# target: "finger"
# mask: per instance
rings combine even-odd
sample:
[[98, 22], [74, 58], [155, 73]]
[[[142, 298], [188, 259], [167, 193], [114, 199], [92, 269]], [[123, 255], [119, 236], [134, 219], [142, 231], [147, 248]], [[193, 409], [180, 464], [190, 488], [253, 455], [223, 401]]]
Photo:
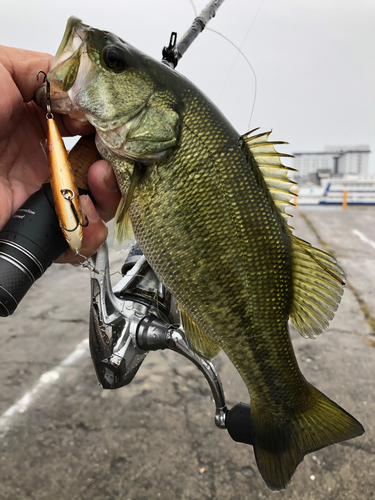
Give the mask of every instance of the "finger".
[[37, 82], [37, 75], [39, 71], [43, 71], [47, 74], [52, 64], [53, 56], [49, 54], [21, 49], [12, 48], [10, 47], [0, 46], [0, 63], [5, 67], [12, 77], [22, 95], [24, 102], [30, 102], [36, 89], [43, 81], [43, 78]]
[[[86, 215], [89, 222], [88, 226], [84, 228], [83, 235], [83, 245], [80, 254], [86, 257], [91, 257], [106, 240], [108, 233], [107, 227], [101, 218], [89, 196], [85, 195], [80, 196], [82, 210]], [[77, 264], [77, 258], [73, 251], [69, 249], [54, 262], [61, 263], [68, 263]]]
[[121, 198], [121, 194], [112, 168], [106, 160], [99, 160], [90, 167], [87, 178], [90, 192], [95, 202], [96, 208], [101, 218], [106, 222], [112, 219], [114, 216]]
[[[53, 110], [53, 116], [55, 119], [61, 134], [63, 137], [81, 135], [89, 135], [95, 132], [95, 129], [85, 117], [83, 113], [81, 118], [72, 118], [67, 115], [60, 114]], [[45, 123], [46, 110], [45, 103], [46, 103], [45, 98], [41, 98], [36, 93], [34, 96], [34, 102], [28, 104], [33, 106], [41, 119], [42, 123]], [[40, 87], [44, 93], [45, 91], [45, 86], [43, 85]]]
[[[45, 53], [13, 48], [10, 47], [0, 46], [0, 62], [10, 74], [22, 96], [24, 102], [28, 102], [32, 100], [35, 91], [43, 82], [43, 75], [37, 80], [38, 73], [42, 71], [47, 74], [50, 70], [53, 59], [52, 55]], [[72, 119], [67, 116], [56, 115], [56, 119], [63, 136], [86, 135], [94, 132], [94, 127], [85, 119], [80, 120]], [[43, 110], [43, 119], [45, 114]]]

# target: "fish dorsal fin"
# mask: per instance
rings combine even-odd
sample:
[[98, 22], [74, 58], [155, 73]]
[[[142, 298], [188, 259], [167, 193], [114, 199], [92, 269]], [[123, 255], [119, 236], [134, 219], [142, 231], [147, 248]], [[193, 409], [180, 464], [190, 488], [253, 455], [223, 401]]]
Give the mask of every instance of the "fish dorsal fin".
[[186, 336], [188, 342], [190, 347], [198, 356], [207, 360], [211, 360], [219, 353], [221, 349], [218, 344], [206, 335], [203, 331], [185, 310], [178, 304], [180, 311], [182, 323]]
[[[291, 235], [292, 268], [293, 278], [293, 301], [290, 314], [290, 318], [294, 326], [301, 335], [307, 338], [314, 338], [323, 332], [327, 327], [339, 305], [345, 284], [344, 273], [332, 256], [325, 252], [315, 248], [303, 240]], [[282, 142], [268, 142], [271, 131], [254, 135], [256, 129], [242, 136], [250, 149], [257, 163], [276, 206], [284, 218], [291, 217], [284, 210], [289, 205], [294, 205], [290, 201], [296, 194], [290, 191], [297, 184], [288, 178], [288, 173], [295, 170], [282, 164], [281, 158], [294, 156], [277, 152], [274, 146], [288, 143]], [[287, 225], [291, 233], [293, 228]]]
[[272, 131], [267, 132], [254, 135], [250, 135], [258, 129], [255, 129], [240, 137], [245, 141], [256, 161], [268, 188], [271, 196], [281, 214], [285, 219], [291, 216], [285, 212], [285, 208], [289, 205], [294, 205], [290, 202], [296, 195], [290, 191], [297, 183], [288, 178], [288, 172], [297, 171], [291, 167], [287, 167], [282, 164], [281, 158], [286, 157], [293, 158], [293, 155], [280, 153], [275, 150], [276, 145], [288, 144], [285, 142], [269, 142], [268, 139]]
[[115, 240], [121, 245], [125, 241], [130, 240], [133, 236], [133, 231], [131, 222], [130, 218], [130, 214], [128, 209], [126, 209], [126, 203], [123, 197], [118, 206], [115, 217]]
[[291, 321], [293, 325], [301, 335], [307, 338], [314, 338], [323, 332], [327, 327], [339, 305], [345, 284], [344, 273], [332, 256], [324, 251], [314, 248], [307, 242], [292, 235], [291, 239], [293, 278], [293, 301], [290, 316]]

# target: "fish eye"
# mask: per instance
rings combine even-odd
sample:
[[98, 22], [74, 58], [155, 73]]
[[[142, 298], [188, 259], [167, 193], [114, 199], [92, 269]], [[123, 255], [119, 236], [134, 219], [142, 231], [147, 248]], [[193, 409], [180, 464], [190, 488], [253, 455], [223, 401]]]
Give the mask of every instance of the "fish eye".
[[115, 72], [119, 72], [124, 70], [126, 66], [126, 56], [124, 51], [120, 48], [113, 45], [111, 45], [104, 48], [102, 52], [102, 59], [105, 65], [110, 69], [114, 70]]

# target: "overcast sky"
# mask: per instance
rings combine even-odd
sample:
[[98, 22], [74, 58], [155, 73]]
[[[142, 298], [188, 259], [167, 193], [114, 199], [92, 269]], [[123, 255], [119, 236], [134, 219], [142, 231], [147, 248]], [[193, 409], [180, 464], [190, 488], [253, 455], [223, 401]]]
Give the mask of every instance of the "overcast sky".
[[[370, 0], [226, 0], [208, 26], [222, 33], [243, 50], [257, 74], [258, 88], [251, 128], [259, 127], [263, 130], [273, 129], [272, 139], [290, 142], [287, 152], [320, 151], [331, 145], [353, 146], [367, 143], [373, 152], [370, 158], [371, 172], [375, 172], [375, 0]], [[133, 45], [157, 59], [161, 58], [161, 48], [169, 42], [170, 31], [177, 31], [179, 39], [194, 19], [194, 13], [190, 0], [63, 0], [2, 0], [0, 22], [0, 44], [55, 53], [62, 38], [68, 16], [75, 15], [85, 23], [104, 30], [112, 31]], [[240, 133], [247, 132], [254, 95], [254, 77], [246, 62], [229, 43], [214, 33], [205, 30], [198, 38], [180, 61], [178, 70], [200, 87], [223, 111]], [[199, 13], [209, 0], [194, 0]]]

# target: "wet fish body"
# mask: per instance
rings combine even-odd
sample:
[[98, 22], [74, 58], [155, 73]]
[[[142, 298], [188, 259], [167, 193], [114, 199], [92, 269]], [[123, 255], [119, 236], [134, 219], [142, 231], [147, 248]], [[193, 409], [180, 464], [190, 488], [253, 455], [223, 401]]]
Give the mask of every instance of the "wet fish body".
[[120, 237], [128, 223], [129, 214], [136, 239], [158, 277], [177, 299], [181, 307], [183, 324], [192, 347], [200, 356], [211, 358], [223, 349], [244, 379], [251, 397], [251, 422], [256, 460], [263, 479], [272, 490], [284, 489], [305, 454], [331, 444], [363, 434], [363, 428], [356, 420], [306, 381], [299, 369], [289, 337], [288, 318], [305, 337], [315, 337], [327, 326], [340, 300], [343, 282], [342, 272], [332, 257], [293, 236], [284, 216], [291, 184], [273, 143], [268, 142], [268, 134], [240, 136], [215, 106], [190, 82], [176, 72], [144, 55], [114, 35], [88, 27], [75, 18], [71, 18], [49, 75], [53, 110], [88, 119], [97, 129], [97, 146], [102, 156], [111, 162], [125, 201], [117, 212]]

